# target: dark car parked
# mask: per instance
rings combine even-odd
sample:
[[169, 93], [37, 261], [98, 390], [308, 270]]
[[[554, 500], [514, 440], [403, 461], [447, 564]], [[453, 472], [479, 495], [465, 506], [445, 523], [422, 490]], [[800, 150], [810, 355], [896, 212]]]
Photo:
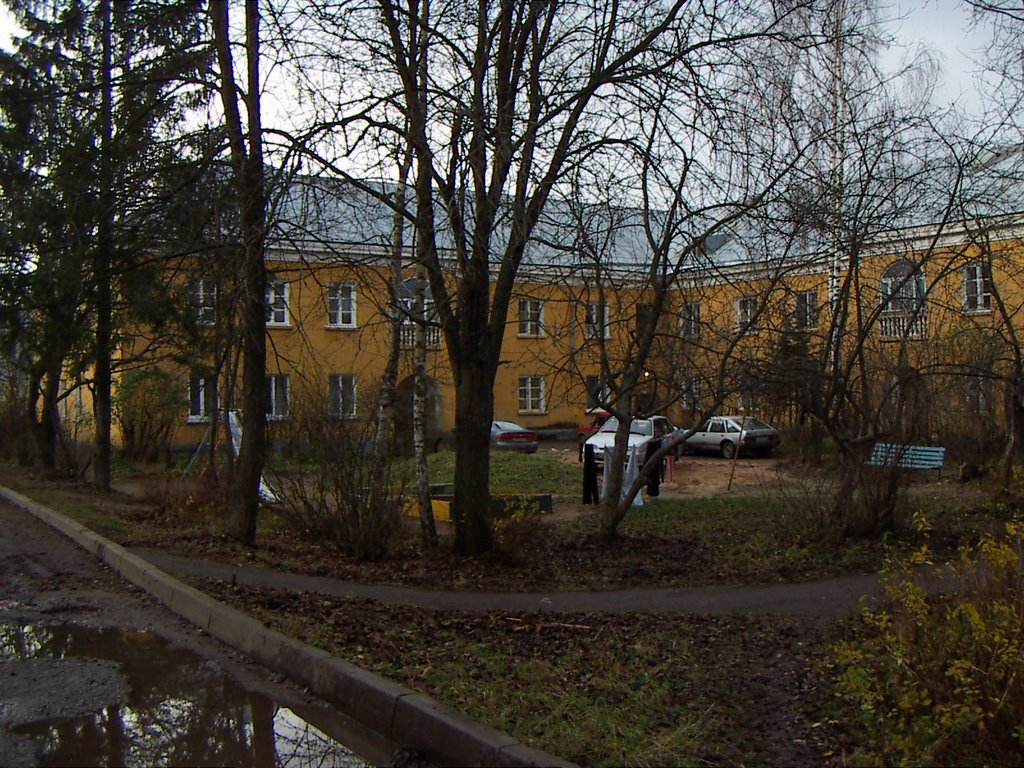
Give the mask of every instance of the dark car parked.
[[491, 431], [491, 446], [498, 449], [521, 451], [525, 453], [535, 453], [538, 449], [538, 435], [513, 422], [496, 420], [492, 422]]
[[717, 416], [706, 419], [683, 443], [684, 451], [719, 453], [726, 458], [733, 458], [739, 446], [740, 455], [768, 455], [780, 444], [780, 436], [776, 430], [764, 422], [750, 416]]

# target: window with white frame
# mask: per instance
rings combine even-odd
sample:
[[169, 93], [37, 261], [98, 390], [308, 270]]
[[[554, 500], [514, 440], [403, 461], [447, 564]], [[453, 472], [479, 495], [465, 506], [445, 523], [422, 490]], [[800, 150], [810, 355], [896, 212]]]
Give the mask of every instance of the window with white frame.
[[607, 302], [588, 302], [586, 306], [585, 331], [586, 338], [600, 338], [604, 339], [609, 337], [609, 315]]
[[963, 275], [963, 287], [964, 309], [969, 312], [985, 312], [991, 310], [991, 300], [992, 288], [991, 269], [989, 264], [981, 262], [973, 262], [964, 266]]
[[609, 396], [609, 389], [603, 376], [599, 375], [588, 375], [586, 378], [586, 408], [588, 412], [604, 408], [604, 404], [608, 402]]
[[288, 312], [289, 286], [287, 282], [275, 280], [267, 282], [266, 293], [266, 325], [271, 326], [283, 326], [289, 324]]
[[328, 409], [331, 416], [342, 418], [353, 418], [357, 415], [356, 382], [356, 375], [349, 372], [329, 375], [329, 398]]
[[[408, 278], [400, 284], [398, 293], [402, 311], [400, 325], [400, 345], [404, 348], [414, 347], [420, 337], [427, 348], [440, 348], [442, 335], [437, 310], [432, 298], [429, 285], [414, 278]], [[421, 329], [423, 333], [422, 337], [418, 336]]]
[[216, 380], [215, 376], [192, 375], [189, 379], [189, 407], [188, 422], [207, 422], [217, 407], [217, 391]]
[[795, 293], [795, 303], [793, 319], [793, 325], [796, 330], [812, 330], [817, 328], [819, 308], [817, 291], [812, 290]]
[[267, 410], [266, 415], [268, 420], [279, 420], [287, 418], [290, 412], [290, 383], [288, 374], [271, 374], [266, 376], [267, 388]]
[[539, 375], [519, 376], [519, 413], [545, 413], [545, 396], [544, 377]]
[[327, 297], [328, 326], [336, 328], [355, 328], [357, 324], [356, 315], [356, 292], [354, 284], [335, 283], [328, 286]]
[[993, 379], [985, 375], [976, 374], [966, 376], [963, 380], [965, 405], [968, 412], [975, 415], [991, 415], [994, 406], [993, 387]]
[[736, 302], [736, 323], [737, 331], [741, 333], [757, 333], [759, 329], [757, 328], [758, 310], [757, 301], [756, 297], [745, 296], [740, 298]]
[[213, 325], [216, 320], [216, 283], [210, 278], [196, 278], [191, 281], [190, 290], [191, 309], [195, 322], [200, 325]]
[[745, 390], [738, 393], [737, 398], [737, 404], [739, 412], [745, 414], [754, 414], [758, 412], [760, 407], [760, 401], [759, 394], [752, 390]]
[[703, 407], [703, 387], [701, 378], [696, 375], [690, 375], [683, 378], [680, 396], [680, 401], [683, 408], [693, 412], [700, 411]]
[[700, 301], [683, 301], [680, 314], [680, 333], [683, 338], [688, 339], [700, 339]]
[[544, 335], [543, 322], [543, 301], [535, 299], [521, 299], [519, 302], [519, 335], [524, 336], [539, 337]]

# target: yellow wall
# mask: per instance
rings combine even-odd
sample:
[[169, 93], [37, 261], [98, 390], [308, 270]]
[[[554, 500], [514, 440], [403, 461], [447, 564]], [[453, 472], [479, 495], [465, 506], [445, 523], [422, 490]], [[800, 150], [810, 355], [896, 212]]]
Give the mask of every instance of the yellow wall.
[[[684, 281], [671, 293], [659, 326], [660, 340], [650, 363], [649, 391], [659, 398], [673, 398], [698, 379], [699, 399], [666, 409], [680, 425], [689, 425], [706, 405], [724, 396], [723, 410], [758, 409], [757, 393], [739, 394], [745, 372], [764, 364], [777, 353], [781, 332], [790, 331], [798, 293], [814, 290], [817, 298], [817, 324], [800, 331], [811, 351], [823, 349], [830, 320], [827, 274], [823, 268], [788, 273], [702, 276]], [[602, 352], [613, 362], [627, 354], [638, 307], [651, 299], [649, 293], [627, 285], [598, 290], [582, 282], [526, 276], [518, 285], [510, 307], [495, 389], [495, 418], [515, 421], [532, 428], [583, 423], [587, 418], [586, 377], [599, 375]], [[386, 269], [297, 260], [269, 261], [274, 278], [288, 282], [289, 323], [268, 329], [268, 372], [290, 375], [292, 410], [324, 405], [329, 373], [356, 374], [360, 416], [372, 414], [377, 383], [384, 372], [390, 342], [385, 310], [388, 294]], [[1004, 365], [993, 329], [999, 325], [998, 313], [991, 311], [964, 312], [963, 265], [986, 254], [975, 247], [954, 244], [940, 249], [876, 248], [876, 253], [861, 258], [856, 283], [864, 316], [851, 315], [850, 323], [878, 322], [878, 284], [886, 267], [903, 257], [922, 266], [928, 290], [926, 334], [906, 339], [884, 336], [878, 324], [864, 348], [880, 378], [897, 365], [938, 372], [944, 364], [949, 371], [975, 357], [989, 366]], [[1024, 303], [1024, 271], [1019, 270], [1020, 243], [1010, 240], [993, 248], [993, 279], [1005, 296], [1015, 322]], [[454, 426], [454, 394], [443, 341], [428, 352], [428, 373], [437, 384], [440, 427], [444, 433]], [[326, 286], [340, 281], [356, 286], [356, 327], [350, 330], [327, 326]], [[585, 332], [586, 303], [602, 299], [608, 304], [609, 338], [600, 344]], [[520, 408], [520, 380], [522, 376], [544, 377], [544, 408], [524, 411]], [[737, 301], [751, 297], [762, 310], [756, 333], [737, 334]], [[539, 334], [520, 333], [520, 300], [542, 301], [542, 330]], [[681, 339], [681, 305], [700, 302], [700, 339]], [[184, 422], [174, 440], [179, 444], [197, 443], [206, 427]], [[412, 350], [406, 347], [401, 353], [400, 381], [412, 374]], [[947, 382], [946, 391], [953, 413], [965, 402], [955, 391], [958, 384]], [[723, 355], [729, 355], [729, 364], [718, 370]]]

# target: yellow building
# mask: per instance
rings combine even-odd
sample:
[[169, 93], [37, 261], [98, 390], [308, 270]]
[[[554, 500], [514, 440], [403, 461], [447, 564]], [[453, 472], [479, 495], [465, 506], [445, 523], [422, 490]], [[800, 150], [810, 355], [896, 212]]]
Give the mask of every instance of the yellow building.
[[[876, 433], [916, 419], [915, 432], [927, 435], [959, 431], [972, 416], [987, 419], [973, 431], [990, 430], [1000, 384], [1009, 381], [1024, 291], [1015, 218], [937, 226], [928, 225], [877, 234], [857, 245], [857, 253], [805, 247], [779, 257], [761, 253], [736, 230], [706, 237], [696, 258], [675, 266], [666, 282], [651, 281], [643, 248], [624, 254], [640, 240], [623, 236], [608, 265], [585, 264], [584, 260], [541, 258], [524, 263], [509, 312], [494, 393], [494, 416], [535, 428], [574, 426], [603, 404], [609, 381], [634, 363], [639, 330], [650, 320], [652, 302], [663, 297], [651, 351], [630, 396], [632, 406], [665, 412], [679, 425], [688, 426], [712, 409], [754, 413], [786, 425], [827, 404], [813, 402], [838, 370], [875, 411]], [[383, 210], [362, 211], [352, 203], [314, 236], [296, 225], [267, 250], [268, 416], [277, 435], [285, 436], [292, 416], [300, 411], [342, 418], [372, 417], [392, 342], [389, 308], [393, 220]], [[185, 356], [183, 411], [172, 442], [184, 446], [199, 443], [214, 410], [231, 406], [232, 350], [219, 326], [230, 323], [229, 287], [197, 263], [186, 282], [201, 350]], [[419, 337], [426, 348], [430, 421], [436, 435], [445, 435], [454, 425], [454, 392], [441, 330], [428, 322]], [[417, 339], [415, 276], [406, 247], [402, 275], [399, 374], [402, 420], [410, 411], [413, 355]]]

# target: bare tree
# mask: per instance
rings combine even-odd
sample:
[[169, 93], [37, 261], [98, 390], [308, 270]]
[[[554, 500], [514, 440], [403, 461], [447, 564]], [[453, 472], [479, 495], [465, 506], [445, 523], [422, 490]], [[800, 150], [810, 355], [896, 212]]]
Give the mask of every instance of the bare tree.
[[979, 265], [988, 270], [990, 308], [998, 319], [997, 328], [989, 330], [999, 362], [987, 374], [1002, 380], [1005, 388], [1006, 437], [999, 477], [1005, 486], [1010, 483], [1014, 464], [1024, 460], [1024, 346], [1015, 322], [1021, 310], [1011, 287], [1019, 285], [1018, 267], [1003, 243], [1007, 238], [1006, 226], [1013, 220], [1004, 217], [1020, 211], [1021, 153], [1024, 125], [1021, 120], [1021, 106], [1024, 102], [1024, 75], [1021, 68], [1024, 57], [1022, 24], [1024, 11], [1015, 3], [970, 0], [976, 24], [990, 29], [993, 38], [983, 64], [991, 87], [986, 88], [986, 113], [973, 128], [972, 140], [975, 169], [988, 183], [972, 189], [964, 201], [963, 216], [971, 231]]
[[[809, 151], [824, 139], [820, 126], [809, 120], [794, 77], [794, 63], [827, 40], [815, 8], [799, 8], [759, 23], [740, 36], [727, 18], [713, 19], [708, 29], [687, 28], [695, 37], [718, 38], [718, 44], [686, 59], [686, 67], [663, 69], [657, 81], [631, 93], [630, 107], [619, 115], [629, 126], [618, 140], [602, 142], [574, 172], [569, 195], [550, 204], [536, 235], [555, 263], [543, 265], [544, 251], [535, 259], [537, 266], [562, 271], [575, 320], [559, 339], [564, 352], [559, 368], [586, 385], [593, 403], [618, 417], [614, 456], [605, 466], [607, 492], [602, 500], [602, 532], [613, 537], [647, 478], [678, 445], [666, 440], [627, 489], [621, 486], [631, 420], [667, 410], [699, 390], [704, 400], [699, 409], [713, 411], [743, 388], [746, 371], [763, 356], [769, 321], [776, 312], [775, 297], [791, 273], [807, 271], [806, 254], [795, 249], [793, 234], [775, 218]], [[595, 202], [595, 188], [609, 202]]]
[[[828, 322], [812, 348], [804, 374], [819, 385], [802, 389], [800, 410], [821, 425], [837, 447], [841, 472], [834, 508], [837, 532], [876, 534], [893, 527], [896, 496], [901, 478], [895, 469], [883, 477], [865, 472], [866, 449], [881, 436], [905, 442], [922, 437], [920, 420], [904, 417], [913, 383], [920, 381], [928, 324], [926, 299], [931, 286], [944, 277], [934, 258], [941, 237], [952, 218], [960, 177], [950, 162], [940, 118], [929, 99], [934, 72], [930, 59], [914, 62], [897, 76], [886, 75], [877, 68], [871, 24], [858, 19], [857, 9], [841, 2], [832, 6], [826, 30], [833, 41], [826, 59], [805, 72], [811, 90], [825, 107], [819, 119], [829, 139], [805, 166], [787, 202], [783, 219], [819, 258], [819, 266], [828, 276]], [[928, 235], [922, 239], [912, 227], [926, 224]]]
[[[324, 77], [304, 79], [306, 93], [323, 106], [321, 126], [304, 137], [326, 167], [358, 184], [353, 162], [370, 175], [381, 132], [401, 135], [413, 148], [415, 259], [424, 268], [445, 340], [456, 391], [457, 468], [454, 509], [457, 551], [472, 554], [488, 550], [492, 542], [488, 509], [489, 425], [493, 415], [493, 389], [513, 288], [539, 222], [553, 194], [565, 194], [578, 168], [600, 159], [598, 149], [630, 140], [639, 127], [635, 105], [667, 94], [666, 82], [685, 83], [693, 114], [727, 104], [725, 95], [713, 105], [708, 77], [714, 64], [729, 63], [729, 55], [741, 56], [745, 40], [775, 36], [790, 13], [755, 4], [661, 3], [638, 0], [608, 6], [600, 2], [548, 3], [483, 2], [472, 8], [455, 3], [381, 0], [369, 9], [345, 2], [318, 3], [310, 15], [321, 31], [307, 53], [341, 76], [335, 89], [324, 88]], [[719, 137], [708, 135], [708, 147]]]
[[[219, 70], [219, 87], [239, 204], [243, 255], [241, 265], [244, 300], [240, 309], [243, 363], [242, 383], [243, 429], [238, 466], [233, 482], [232, 499], [232, 532], [238, 539], [251, 546], [255, 544], [261, 480], [266, 448], [266, 308], [265, 304], [266, 276], [265, 253], [267, 202], [265, 187], [260, 97], [261, 89], [259, 62], [260, 55], [259, 12], [256, 0], [245, 2], [245, 45], [247, 67], [244, 89], [236, 79], [227, 0], [211, 0], [209, 11]], [[244, 127], [239, 106], [240, 92], [246, 116]]]

